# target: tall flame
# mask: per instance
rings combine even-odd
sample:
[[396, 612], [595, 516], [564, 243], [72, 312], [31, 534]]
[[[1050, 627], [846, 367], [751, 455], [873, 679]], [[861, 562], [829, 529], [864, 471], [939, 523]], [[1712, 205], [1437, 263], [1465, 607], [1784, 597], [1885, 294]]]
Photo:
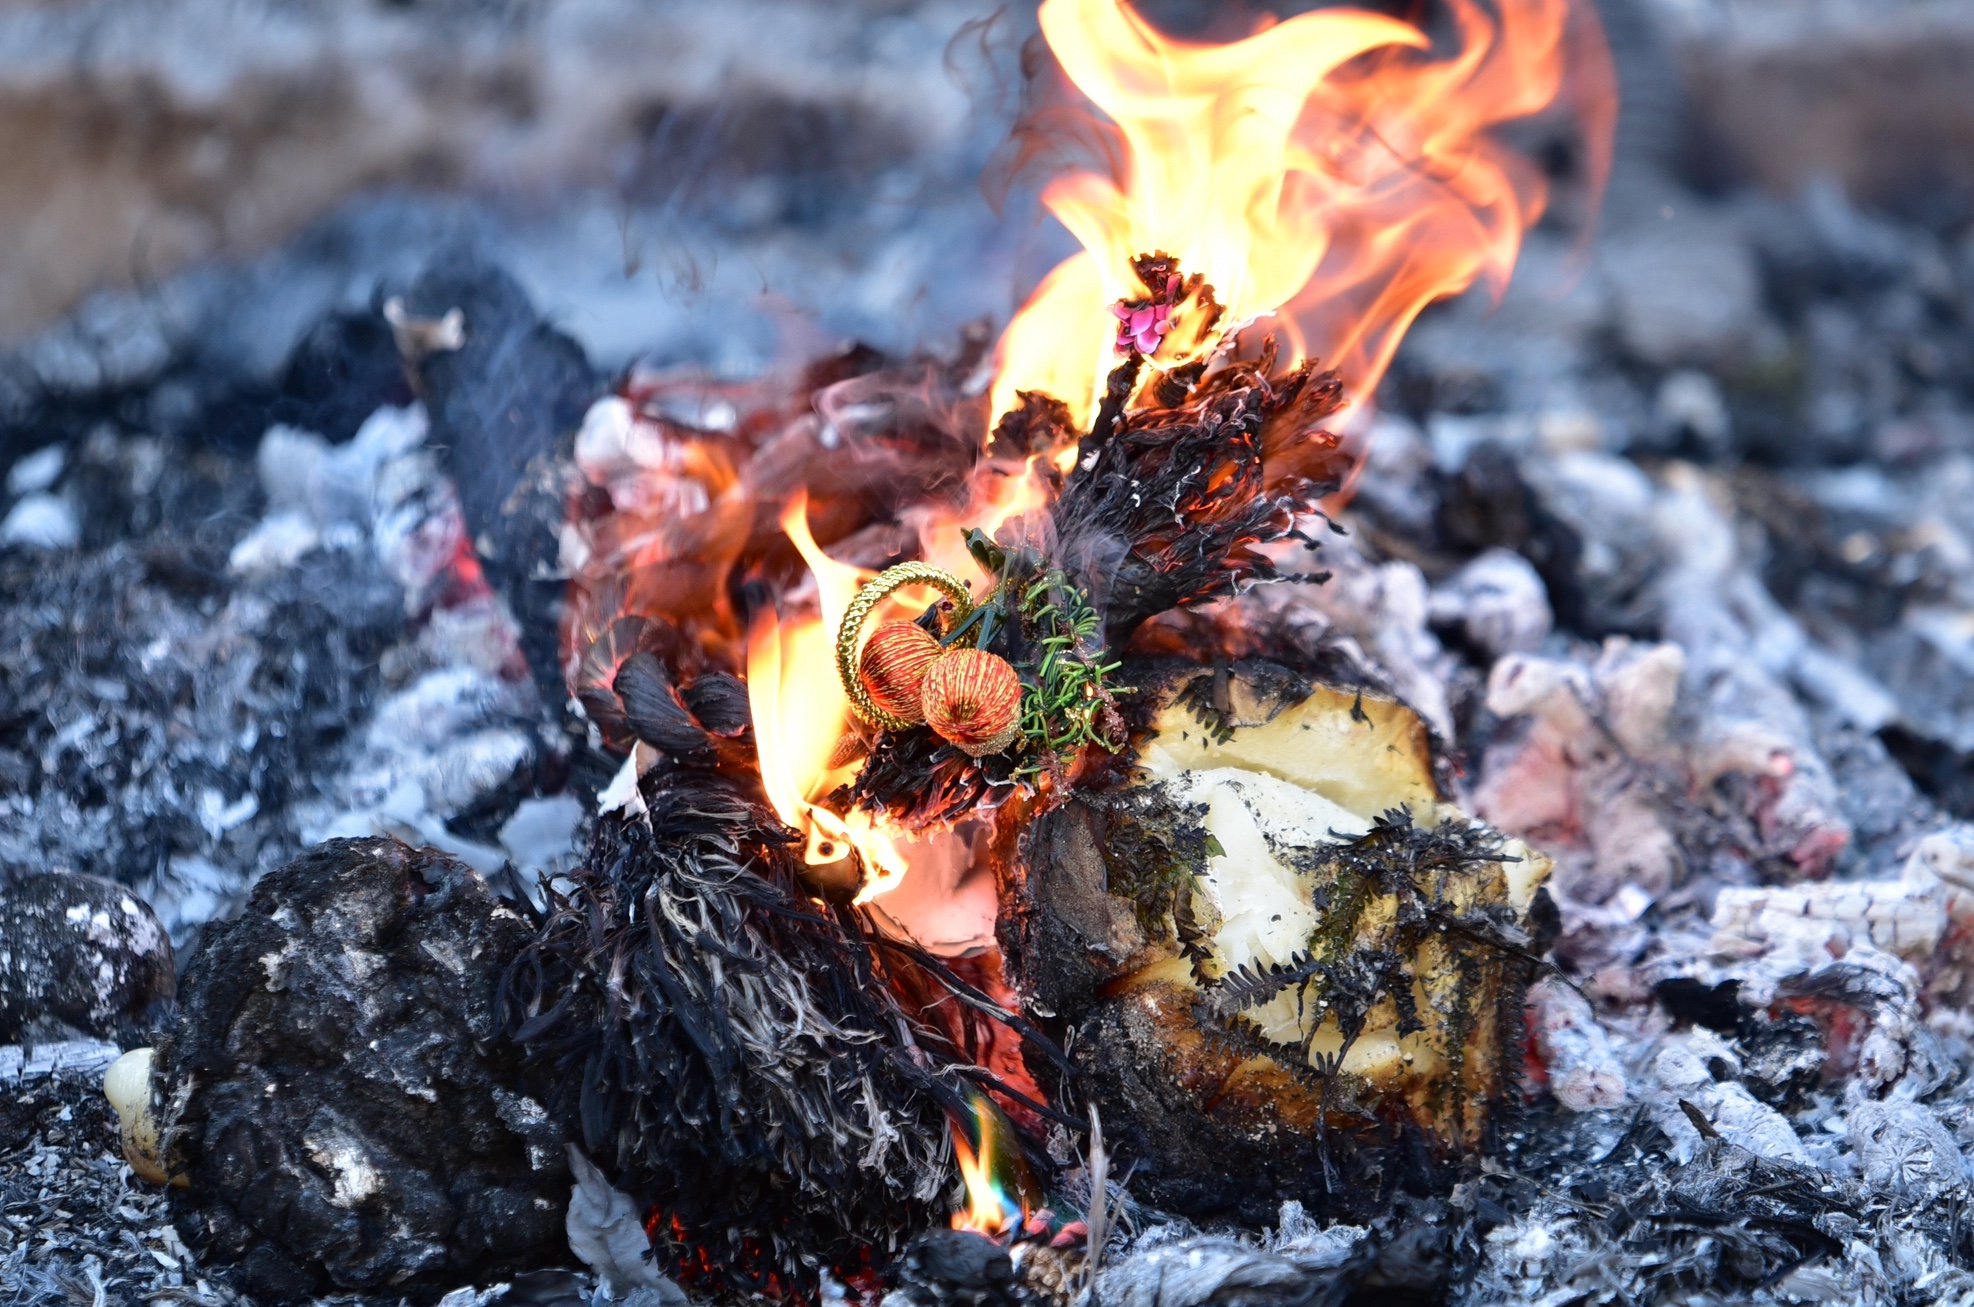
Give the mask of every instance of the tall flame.
[[898, 885], [908, 866], [892, 838], [860, 810], [841, 816], [813, 801], [848, 779], [853, 768], [830, 765], [848, 720], [849, 703], [835, 672], [833, 637], [858, 588], [871, 574], [828, 557], [816, 543], [807, 523], [807, 493], [797, 493], [781, 517], [781, 526], [808, 565], [816, 587], [819, 615], [783, 621], [771, 604], [757, 614], [749, 631], [747, 680], [764, 790], [781, 820], [808, 836], [804, 859], [814, 867], [840, 862], [854, 852], [861, 857], [866, 878], [856, 900], [863, 903]]
[[[1565, 94], [1565, 62], [1577, 65], [1593, 187], [1601, 188], [1612, 115], [1608, 58], [1591, 13], [1567, 0], [1498, 0], [1494, 15], [1472, 0], [1448, 0], [1459, 49], [1436, 59], [1418, 28], [1382, 15], [1340, 8], [1304, 13], [1226, 46], [1168, 40], [1121, 0], [1045, 0], [1039, 12], [1043, 34], [1070, 81], [1114, 122], [1121, 150], [1113, 176], [1082, 170], [1053, 180], [1042, 201], [1085, 247], [1046, 277], [1000, 339], [992, 404], [996, 416], [1017, 405], [1017, 391], [1040, 390], [1064, 401], [1085, 425], [1110, 362], [1111, 302], [1143, 295], [1129, 266], [1132, 256], [1164, 250], [1213, 286], [1230, 327], [1266, 314], [1281, 314], [1285, 344], [1319, 356], [1361, 397], [1374, 388], [1406, 328], [1426, 303], [1486, 279], [1499, 289], [1511, 272], [1522, 234], [1547, 202], [1542, 177], [1528, 162], [1489, 138], [1489, 128], [1537, 113]], [[1178, 363], [1213, 346], [1181, 330], [1159, 348], [1158, 364]]]

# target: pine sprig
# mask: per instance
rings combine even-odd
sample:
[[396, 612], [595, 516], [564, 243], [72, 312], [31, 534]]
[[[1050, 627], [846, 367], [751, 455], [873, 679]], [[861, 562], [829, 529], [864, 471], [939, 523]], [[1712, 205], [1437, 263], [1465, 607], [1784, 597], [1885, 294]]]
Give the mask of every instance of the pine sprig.
[[1032, 668], [1024, 667], [1020, 729], [1035, 760], [1024, 770], [1032, 774], [1043, 769], [1049, 756], [1071, 756], [1091, 744], [1113, 753], [1123, 746], [1122, 722], [1115, 709], [1115, 695], [1131, 692], [1128, 687], [1113, 686], [1108, 679], [1122, 664], [1102, 657], [1102, 618], [1060, 569], [1052, 569], [1022, 587], [1017, 610], [1035, 660]]

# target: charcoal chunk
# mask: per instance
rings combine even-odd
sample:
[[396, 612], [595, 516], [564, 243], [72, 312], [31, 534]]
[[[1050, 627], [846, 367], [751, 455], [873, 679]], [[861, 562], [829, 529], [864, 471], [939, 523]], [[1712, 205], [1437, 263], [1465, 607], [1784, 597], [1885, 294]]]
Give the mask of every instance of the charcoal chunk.
[[432, 441], [456, 484], [466, 525], [490, 580], [503, 593], [519, 622], [524, 652], [546, 703], [560, 703], [566, 695], [559, 668], [559, 629], [564, 586], [557, 562], [568, 488], [562, 480], [583, 414], [604, 388], [576, 341], [541, 320], [518, 281], [469, 250], [455, 249], [436, 256], [406, 297], [405, 308], [414, 316], [439, 320], [456, 308], [463, 315], [465, 338], [461, 348], [434, 352], [421, 360], [418, 377], [432, 424]]
[[190, 1187], [174, 1191], [174, 1215], [182, 1236], [209, 1263], [232, 1266], [240, 1286], [263, 1302], [286, 1303], [340, 1289], [419, 1297], [568, 1260], [561, 1222], [569, 1185], [563, 1153], [540, 1127], [547, 1095], [494, 1033], [493, 1014], [501, 972], [528, 937], [528, 926], [472, 870], [438, 853], [375, 839], [331, 841], [262, 879], [239, 919], [209, 931], [186, 973], [181, 1022], [160, 1050], [156, 1098], [180, 1106], [168, 1126], [171, 1170], [187, 1175]]
[[142, 1043], [147, 1030], [169, 1011], [176, 985], [170, 939], [150, 907], [128, 889], [94, 876], [58, 872], [23, 877], [0, 889], [0, 1025], [0, 1044], [64, 1033], [62, 1027], [126, 1043]]
[[1006, 1249], [990, 1238], [967, 1231], [934, 1229], [916, 1239], [903, 1254], [896, 1269], [898, 1295], [918, 1307], [1011, 1307], [1025, 1300], [1015, 1290], [1012, 1261]]
[[271, 406], [271, 419], [317, 432], [336, 444], [349, 440], [374, 410], [385, 405], [402, 406], [414, 400], [390, 329], [381, 313], [373, 309], [361, 312], [337, 310], [324, 315], [304, 334], [284, 364], [279, 392]]

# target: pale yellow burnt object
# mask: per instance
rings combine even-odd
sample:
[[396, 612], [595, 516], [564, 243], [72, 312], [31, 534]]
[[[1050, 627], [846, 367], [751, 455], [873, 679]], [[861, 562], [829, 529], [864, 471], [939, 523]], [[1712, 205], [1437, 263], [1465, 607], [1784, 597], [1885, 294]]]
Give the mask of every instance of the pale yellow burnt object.
[[[1428, 731], [1410, 708], [1379, 696], [1320, 684], [1297, 704], [1273, 702], [1236, 676], [1228, 686], [1227, 735], [1210, 732], [1178, 701], [1166, 705], [1140, 758], [1147, 775], [1186, 803], [1206, 806], [1204, 825], [1223, 852], [1205, 859], [1195, 905], [1212, 954], [1204, 969], [1215, 976], [1292, 961], [1318, 932], [1322, 916], [1312, 902], [1313, 879], [1283, 855], [1363, 835], [1380, 815], [1402, 807], [1421, 828], [1466, 818], [1437, 791]], [[1338, 1068], [1356, 1104], [1405, 1102], [1413, 1118], [1448, 1145], [1471, 1146], [1476, 1141], [1486, 1101], [1503, 1091], [1510, 1060], [1503, 1045], [1517, 1034], [1475, 1013], [1492, 1013], [1503, 977], [1495, 966], [1462, 966], [1454, 955], [1476, 945], [1458, 936], [1440, 936], [1410, 958], [1416, 1010], [1425, 1028], [1400, 1035], [1398, 1006], [1387, 998], [1375, 1008]], [[1443, 878], [1435, 888], [1442, 906], [1461, 911], [1498, 903], [1523, 914], [1549, 871], [1548, 859], [1512, 839], [1501, 850], [1510, 860], [1480, 864]], [[1342, 1038], [1312, 993], [1285, 992], [1245, 1015], [1271, 1040], [1308, 1046], [1312, 1062], [1340, 1050]], [[1256, 1059], [1237, 1070], [1221, 1092], [1278, 1098], [1287, 1089], [1268, 1059]], [[1349, 945], [1382, 946], [1396, 903], [1388, 899], [1370, 905]], [[1193, 968], [1176, 958], [1138, 974], [1137, 983], [1169, 984], [1194, 992]], [[1469, 1111], [1447, 1111], [1460, 1098]]]
[[151, 1098], [150, 1083], [154, 1049], [142, 1048], [127, 1052], [110, 1065], [104, 1076], [103, 1091], [118, 1116], [123, 1153], [133, 1172], [146, 1181], [183, 1187], [189, 1183], [185, 1176], [170, 1177], [161, 1160], [161, 1133]]
[[[1472, 1153], [1520, 1067], [1521, 999], [1538, 947], [1535, 905], [1550, 864], [1536, 851], [1474, 824], [1440, 791], [1429, 730], [1409, 707], [1372, 691], [1315, 683], [1259, 663], [1143, 677], [1151, 728], [1139, 737], [1133, 782], [1038, 815], [1022, 835], [1002, 893], [1011, 967], [1025, 1003], [1070, 1025], [1077, 1072], [1135, 1150], [1146, 1192], [1173, 1210], [1222, 1211], [1298, 1198], [1344, 1214], [1365, 1184], [1410, 1165], [1389, 1144], [1409, 1129], [1439, 1158]], [[1371, 961], [1387, 969], [1371, 992], [1360, 978]], [[1348, 1011], [1357, 1033], [1346, 1042], [1340, 1019]], [[1306, 975], [1271, 986], [1268, 975]]]

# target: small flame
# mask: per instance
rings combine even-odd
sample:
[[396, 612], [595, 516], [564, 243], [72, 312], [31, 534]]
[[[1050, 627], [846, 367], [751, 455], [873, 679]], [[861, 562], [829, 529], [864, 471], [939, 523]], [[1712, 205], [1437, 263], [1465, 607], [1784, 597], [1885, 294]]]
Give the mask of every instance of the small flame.
[[857, 853], [867, 876], [855, 900], [864, 903], [898, 885], [908, 866], [892, 838], [860, 810], [841, 816], [813, 802], [849, 779], [854, 767], [830, 767], [831, 758], [848, 723], [849, 705], [835, 669], [834, 635], [857, 590], [872, 574], [830, 558], [818, 547], [808, 526], [806, 493], [797, 493], [779, 522], [807, 563], [814, 579], [820, 616], [783, 621], [771, 604], [757, 613], [748, 633], [747, 678], [763, 786], [780, 819], [807, 836], [805, 859], [810, 866], [829, 865]]
[[964, 1122], [954, 1121], [952, 1134], [955, 1152], [966, 1195], [964, 1207], [952, 1215], [952, 1228], [999, 1238], [1023, 1228], [1031, 1208], [1024, 1199], [1019, 1154], [1014, 1149], [1005, 1118], [989, 1099], [975, 1091], [969, 1095], [973, 1127], [979, 1138], [977, 1149], [969, 1138]]
[[[1014, 518], [1034, 510], [1047, 507], [1054, 495], [1043, 474], [1043, 455], [1035, 454], [1028, 457], [1019, 475], [1001, 477], [1002, 483], [988, 497], [988, 501], [976, 514], [975, 525], [990, 537], [997, 537], [1004, 525]], [[1066, 452], [1073, 458], [1075, 452], [1071, 449]]]
[[1042, 391], [1064, 401], [1086, 426], [1111, 363], [1117, 322], [1106, 306], [1144, 295], [1129, 264], [1133, 256], [1164, 250], [1210, 283], [1225, 311], [1220, 334], [1200, 335], [1205, 314], [1180, 304], [1175, 329], [1154, 347], [1156, 368], [1198, 358], [1244, 322], [1276, 313], [1284, 345], [1312, 351], [1338, 371], [1352, 395], [1370, 394], [1408, 325], [1426, 304], [1485, 278], [1499, 289], [1511, 273], [1523, 231], [1542, 213], [1547, 194], [1537, 169], [1488, 137], [1491, 127], [1536, 113], [1563, 97], [1566, 54], [1576, 65], [1593, 188], [1601, 188], [1613, 115], [1608, 56], [1588, 8], [1566, 0], [1499, 0], [1497, 18], [1470, 0], [1449, 0], [1460, 49], [1434, 59], [1420, 30], [1390, 17], [1343, 8], [1304, 13], [1226, 46], [1188, 44], [1164, 38], [1122, 0], [1044, 0], [1041, 30], [1068, 77], [1116, 126], [1120, 158], [1113, 177], [1083, 170], [1056, 178], [1042, 201], [1085, 247], [1046, 276], [999, 341], [992, 405], [995, 418], [1014, 407], [1020, 390]]

